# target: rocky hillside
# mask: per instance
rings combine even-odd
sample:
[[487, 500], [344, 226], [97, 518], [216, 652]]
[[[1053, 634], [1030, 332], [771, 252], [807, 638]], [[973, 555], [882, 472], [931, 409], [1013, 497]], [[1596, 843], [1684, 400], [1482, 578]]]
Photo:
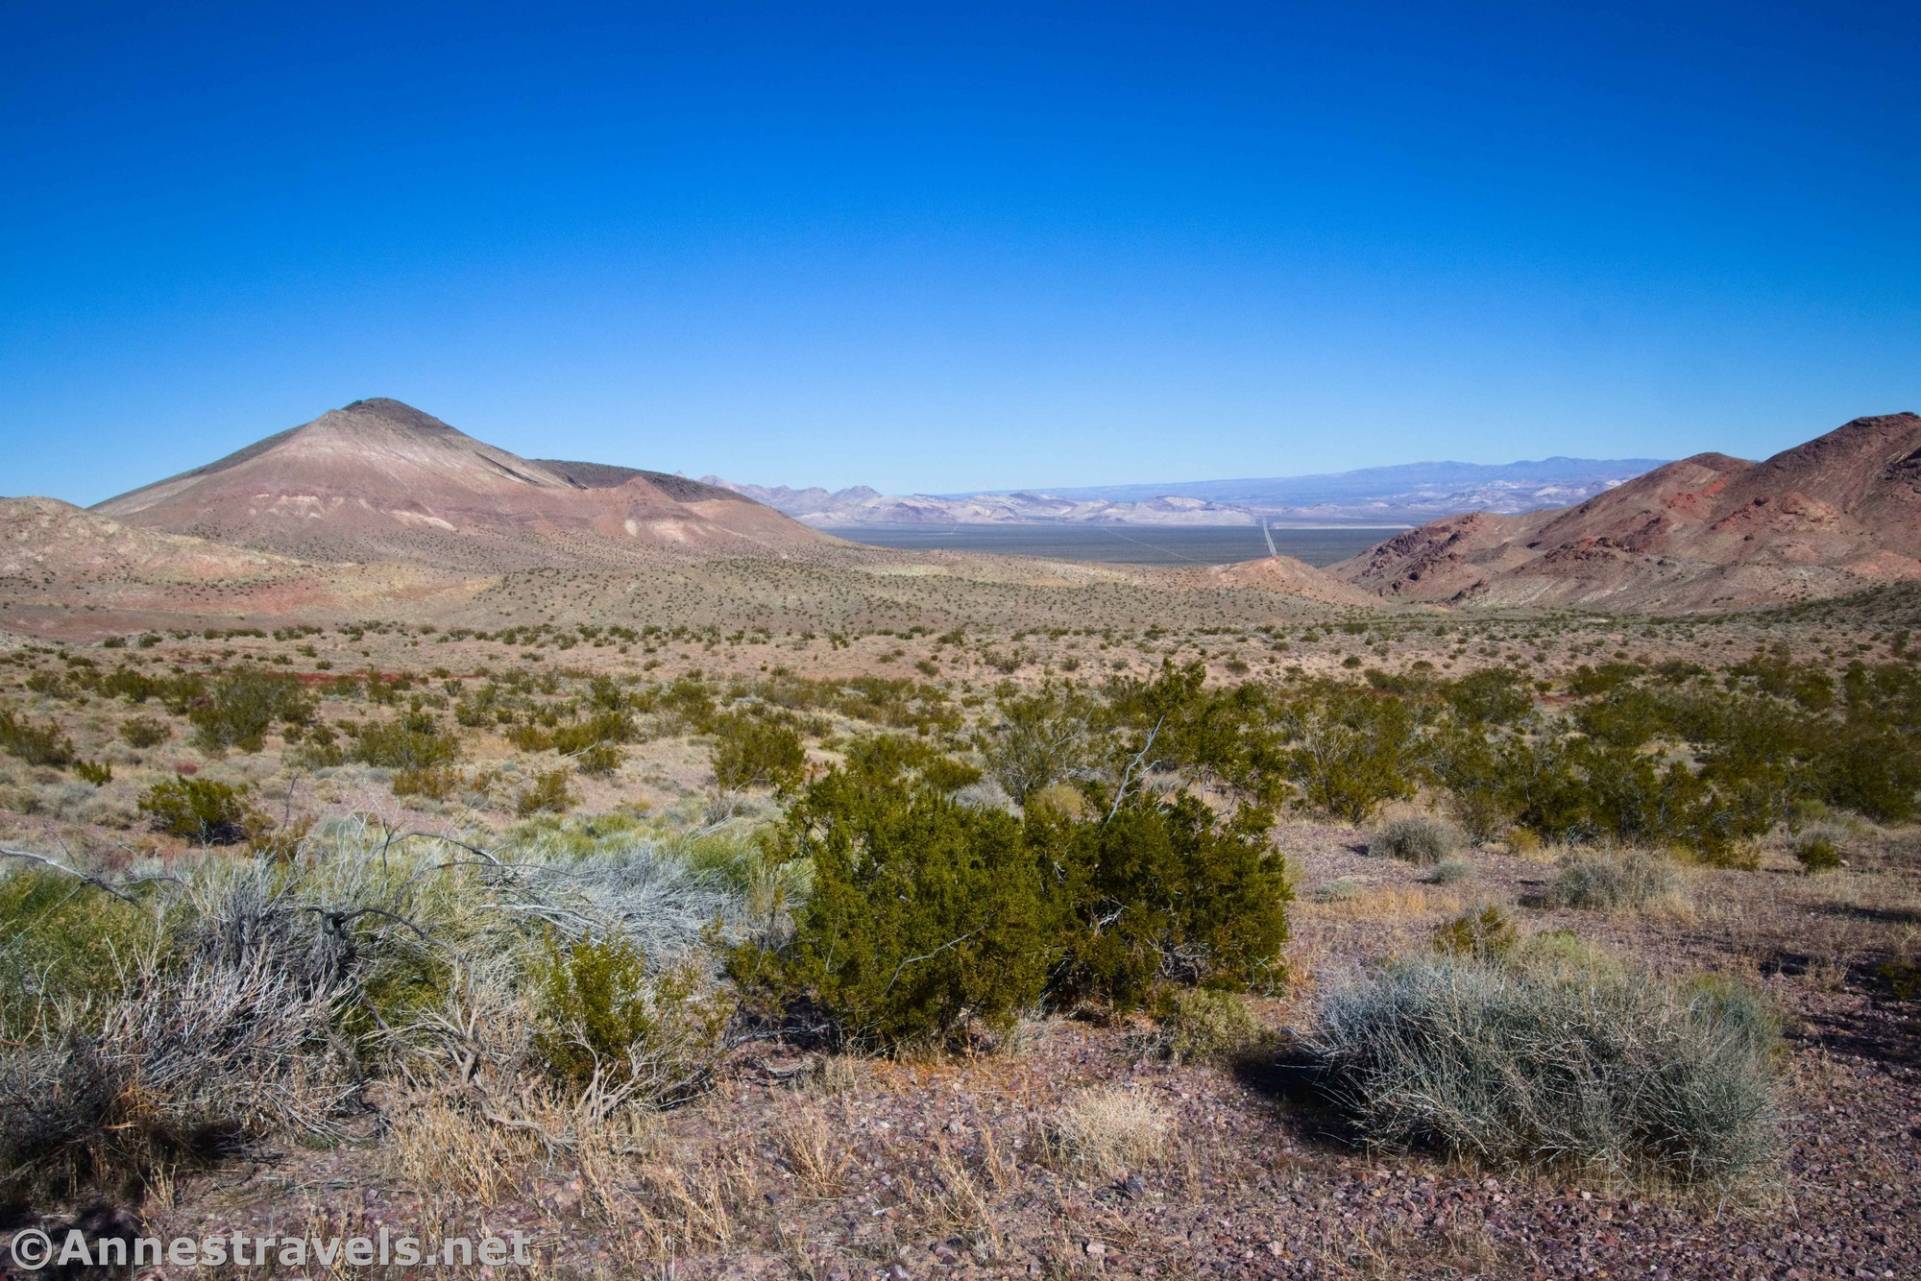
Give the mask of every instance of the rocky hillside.
[[1383, 597], [1430, 602], [1681, 610], [1732, 608], [1826, 597], [1921, 576], [1921, 416], [1901, 413], [1856, 419], [1829, 433], [1758, 463], [1710, 452], [1672, 463], [1572, 507], [1515, 515], [1479, 512], [1424, 524], [1332, 568], [1334, 575]]

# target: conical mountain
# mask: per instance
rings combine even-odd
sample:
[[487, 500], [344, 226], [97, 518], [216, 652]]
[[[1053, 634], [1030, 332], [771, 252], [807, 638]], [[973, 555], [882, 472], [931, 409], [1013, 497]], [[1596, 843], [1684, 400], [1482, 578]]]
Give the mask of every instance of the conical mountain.
[[537, 463], [483, 442], [401, 401], [378, 398], [357, 401], [198, 468], [100, 503], [94, 510], [124, 523], [315, 560], [357, 562], [399, 560], [486, 572], [544, 566], [617, 565], [637, 550], [662, 549], [713, 554], [763, 554], [820, 544], [825, 537], [747, 498], [657, 473], [592, 465]]

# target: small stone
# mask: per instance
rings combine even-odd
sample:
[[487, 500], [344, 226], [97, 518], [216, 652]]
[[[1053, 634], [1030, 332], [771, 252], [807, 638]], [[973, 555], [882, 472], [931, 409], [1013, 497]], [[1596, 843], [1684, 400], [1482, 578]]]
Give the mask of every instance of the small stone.
[[1096, 1258], [1104, 1257], [1107, 1252], [1107, 1247], [1103, 1242], [1096, 1240], [1089, 1240], [1085, 1246], [1085, 1252], [1088, 1256]]

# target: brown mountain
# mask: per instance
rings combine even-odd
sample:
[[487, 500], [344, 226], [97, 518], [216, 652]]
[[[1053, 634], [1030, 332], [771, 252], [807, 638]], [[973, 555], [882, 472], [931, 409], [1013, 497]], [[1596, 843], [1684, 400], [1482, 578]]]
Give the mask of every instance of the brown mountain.
[[1672, 463], [1572, 507], [1512, 515], [1476, 513], [1436, 521], [1395, 537], [1330, 569], [1334, 575], [1383, 597], [1431, 602], [1681, 610], [1731, 608], [1828, 596], [1921, 576], [1921, 415], [1900, 413], [1859, 419], [1758, 464], [1710, 452]]
[[825, 537], [746, 497], [663, 474], [600, 465], [534, 462], [493, 447], [399, 401], [376, 398], [353, 403], [203, 466], [101, 503], [92, 510], [125, 523], [314, 561], [345, 562], [399, 561], [480, 571], [578, 565], [619, 565], [638, 549], [665, 549], [712, 554], [774, 554], [824, 543]]

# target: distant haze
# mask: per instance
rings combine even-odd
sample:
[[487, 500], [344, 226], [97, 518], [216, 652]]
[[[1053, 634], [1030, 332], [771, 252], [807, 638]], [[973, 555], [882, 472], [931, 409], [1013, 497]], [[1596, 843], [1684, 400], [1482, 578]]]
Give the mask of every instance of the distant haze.
[[1220, 525], [1381, 526], [1415, 523], [1468, 511], [1521, 512], [1577, 503], [1662, 465], [1661, 459], [1601, 460], [1557, 457], [1493, 465], [1444, 461], [1404, 464], [1317, 475], [888, 496], [864, 485], [845, 489], [770, 487], [708, 478], [817, 527], [836, 528], [930, 525], [1049, 524], [1187, 526]]

